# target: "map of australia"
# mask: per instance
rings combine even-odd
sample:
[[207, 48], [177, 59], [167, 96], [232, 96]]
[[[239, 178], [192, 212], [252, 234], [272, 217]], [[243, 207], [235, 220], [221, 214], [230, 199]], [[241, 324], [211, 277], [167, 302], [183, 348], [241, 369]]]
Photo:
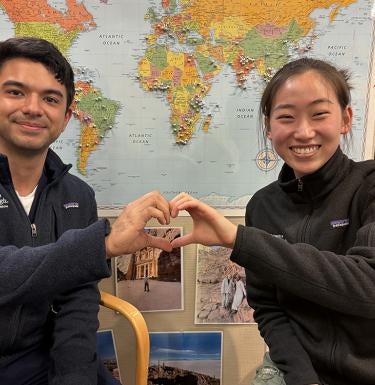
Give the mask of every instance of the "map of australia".
[[259, 138], [258, 104], [263, 89], [274, 73], [288, 61], [304, 56], [323, 58], [351, 71], [353, 82], [353, 105], [354, 113], [353, 144], [348, 150], [351, 157], [358, 160], [364, 157], [363, 141], [368, 124], [368, 97], [372, 41], [371, 0], [260, 0], [138, 0], [87, 1], [83, 0], [0, 0], [0, 39], [24, 35], [42, 37], [54, 43], [70, 61], [75, 72], [76, 93], [73, 105], [73, 118], [68, 128], [52, 147], [66, 160], [74, 165], [72, 171], [94, 186], [99, 206], [103, 208], [119, 207], [146, 192], [157, 189], [169, 198], [181, 191], [187, 191], [219, 208], [243, 208], [253, 193], [276, 178], [282, 163], [272, 149]]

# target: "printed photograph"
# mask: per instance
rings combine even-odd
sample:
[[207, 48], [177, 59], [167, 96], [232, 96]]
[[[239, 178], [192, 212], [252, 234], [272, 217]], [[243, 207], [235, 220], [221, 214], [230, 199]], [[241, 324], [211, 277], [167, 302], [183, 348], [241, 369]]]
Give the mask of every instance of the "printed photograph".
[[196, 295], [195, 310], [195, 324], [201, 324], [205, 323], [210, 324], [233, 323], [234, 324], [254, 323], [253, 314], [253, 309], [248, 305], [246, 297], [245, 281], [245, 272], [243, 268], [230, 261], [229, 257], [232, 250], [222, 247], [209, 247], [201, 245], [197, 245]]
[[97, 333], [97, 349], [98, 355], [106, 367], [117, 380], [122, 383], [118, 364], [117, 351], [113, 334], [113, 330], [99, 330]]
[[148, 385], [158, 384], [179, 385], [221, 385], [222, 361], [222, 332], [186, 332], [172, 332], [150, 333], [150, 362], [148, 380]]
[[[141, 311], [156, 311], [183, 310], [183, 295], [182, 248], [173, 249], [170, 253], [157, 248], [147, 247], [135, 253], [115, 258], [115, 271], [116, 295], [134, 305]], [[163, 237], [171, 241], [182, 235], [182, 227], [149, 227], [144, 230], [155, 236]]]

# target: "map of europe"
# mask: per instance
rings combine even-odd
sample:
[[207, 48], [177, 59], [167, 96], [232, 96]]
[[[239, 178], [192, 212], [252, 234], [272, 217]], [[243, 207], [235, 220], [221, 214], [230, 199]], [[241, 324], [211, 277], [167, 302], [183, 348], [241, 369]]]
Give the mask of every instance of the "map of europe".
[[368, 125], [369, 96], [373, 38], [371, 12], [372, 0], [129, 0], [0, 0], [0, 39], [24, 35], [44, 38], [54, 43], [69, 60], [75, 72], [76, 93], [73, 105], [73, 117], [64, 133], [51, 147], [67, 162], [72, 163], [72, 172], [88, 182], [95, 190], [99, 208], [118, 208], [148, 191], [158, 190], [169, 198], [184, 190], [219, 208], [243, 208], [255, 191], [276, 179], [282, 163], [269, 145], [264, 144], [259, 134], [258, 106], [262, 91], [273, 74], [288, 61], [305, 56], [326, 59], [340, 67], [349, 69], [352, 75], [354, 120], [352, 143], [347, 152], [356, 161], [364, 158], [364, 138]]

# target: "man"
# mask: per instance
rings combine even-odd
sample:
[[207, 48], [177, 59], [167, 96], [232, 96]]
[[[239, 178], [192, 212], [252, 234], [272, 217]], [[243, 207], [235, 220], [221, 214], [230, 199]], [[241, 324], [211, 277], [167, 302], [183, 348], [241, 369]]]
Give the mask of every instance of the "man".
[[0, 278], [0, 384], [8, 385], [93, 385], [107, 381], [99, 376], [96, 354], [96, 337], [99, 296], [96, 281], [110, 275], [105, 258], [134, 252], [147, 245], [171, 251], [170, 242], [147, 235], [143, 230], [147, 221], [154, 216], [162, 224], [169, 224], [169, 204], [158, 192], [149, 193], [128, 205], [110, 228], [108, 220], [97, 220], [97, 210], [93, 190], [81, 180], [68, 173], [69, 169], [48, 146], [64, 131], [72, 114], [71, 105], [74, 95], [74, 77], [70, 65], [57, 49], [45, 40], [32, 38], [13, 38], [0, 43]]
[[230, 297], [232, 286], [232, 284], [231, 279], [229, 275], [226, 275], [222, 281], [221, 288], [221, 295], [222, 303], [221, 301], [222, 306], [224, 309], [228, 309], [230, 306]]
[[147, 275], [144, 278], [144, 292], [148, 292], [150, 291], [149, 286], [149, 279]]

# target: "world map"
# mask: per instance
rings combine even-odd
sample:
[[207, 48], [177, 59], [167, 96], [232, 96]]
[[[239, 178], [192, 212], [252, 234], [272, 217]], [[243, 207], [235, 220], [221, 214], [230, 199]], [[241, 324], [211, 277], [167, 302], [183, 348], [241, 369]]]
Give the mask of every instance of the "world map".
[[0, 0], [0, 39], [24, 35], [44, 38], [54, 43], [69, 60], [75, 72], [76, 93], [73, 105], [73, 117], [67, 129], [52, 147], [66, 162], [73, 163], [72, 171], [94, 187], [99, 208], [118, 208], [149, 191], [158, 190], [169, 199], [184, 190], [219, 208], [244, 208], [253, 193], [277, 178], [282, 162], [270, 147], [265, 145], [259, 135], [258, 106], [262, 91], [273, 74], [288, 61], [305, 56], [326, 59], [340, 67], [349, 69], [352, 74], [354, 122], [352, 141], [346, 152], [355, 160], [364, 159], [364, 140], [368, 126], [369, 96], [373, 41], [371, 12], [372, 0], [364, 0], [144, 0]]

